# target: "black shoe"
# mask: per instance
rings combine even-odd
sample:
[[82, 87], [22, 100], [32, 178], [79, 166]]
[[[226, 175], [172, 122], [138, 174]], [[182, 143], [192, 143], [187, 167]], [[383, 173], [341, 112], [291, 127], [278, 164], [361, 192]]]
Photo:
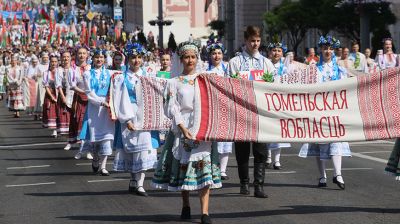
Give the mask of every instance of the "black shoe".
[[229, 177], [227, 176], [221, 176], [221, 180], [229, 180]]
[[110, 175], [108, 171], [105, 169], [101, 169], [100, 174], [102, 176], [109, 176]]
[[318, 187], [327, 187], [327, 183], [325, 182], [321, 182], [322, 179], [326, 179], [327, 178], [322, 178], [324, 177], [320, 178], [318, 183]]
[[143, 187], [140, 187], [136, 188], [136, 195], [146, 197], [148, 196], [147, 192], [143, 191], [140, 191], [137, 189], [142, 188], [144, 191]]
[[201, 217], [201, 224], [212, 224], [212, 222], [210, 216], [206, 214], [203, 214]]
[[128, 191], [131, 193], [136, 193], [137, 189], [137, 184], [136, 180], [130, 180], [128, 188]]
[[[343, 190], [345, 189], [345, 184], [340, 182], [337, 180], [337, 176], [335, 177], [333, 177], [333, 183], [337, 184], [338, 187]], [[340, 176], [342, 175], [337, 175]]]
[[273, 166], [274, 170], [281, 170], [282, 169], [281, 166], [277, 166], [274, 164]]
[[99, 169], [98, 159], [96, 162], [96, 160], [92, 160], [92, 169], [93, 173], [97, 173]]
[[247, 183], [243, 183], [245, 184], [241, 184], [240, 189], [240, 194], [247, 195], [251, 194], [250, 193], [249, 188], [249, 184]]
[[265, 163], [265, 168], [270, 169], [272, 168], [272, 163]]
[[261, 185], [255, 185], [254, 188], [254, 197], [259, 198], [268, 198], [268, 195], [264, 193], [263, 186]]
[[183, 207], [182, 209], [180, 218], [184, 220], [192, 219], [191, 218], [191, 212], [190, 207]]

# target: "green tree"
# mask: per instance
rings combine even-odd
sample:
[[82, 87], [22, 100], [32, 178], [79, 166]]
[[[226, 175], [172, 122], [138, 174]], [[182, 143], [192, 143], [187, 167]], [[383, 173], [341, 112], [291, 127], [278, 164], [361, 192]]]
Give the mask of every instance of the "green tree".
[[310, 28], [308, 24], [309, 20], [307, 13], [307, 9], [303, 8], [302, 2], [293, 2], [289, 0], [284, 0], [281, 5], [276, 8], [271, 12], [265, 14], [265, 22], [267, 26], [268, 32], [272, 36], [271, 34], [274, 33], [281, 34], [280, 37], [284, 33], [288, 34], [289, 41], [288, 45], [296, 52], [306, 33], [309, 28]]
[[173, 52], [175, 52], [177, 48], [177, 44], [174, 37], [174, 34], [171, 32], [169, 36], [168, 45], [167, 43], [168, 49], [169, 49]]

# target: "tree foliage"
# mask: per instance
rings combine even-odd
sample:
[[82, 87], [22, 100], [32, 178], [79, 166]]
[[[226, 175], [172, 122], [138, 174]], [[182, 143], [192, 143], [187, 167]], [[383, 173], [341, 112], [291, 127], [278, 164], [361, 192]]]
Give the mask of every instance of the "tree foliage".
[[290, 42], [289, 44], [296, 52], [298, 46], [303, 39], [308, 29], [314, 28], [318, 30], [320, 35], [325, 35], [334, 30], [348, 38], [358, 40], [360, 39], [360, 12], [370, 16], [370, 30], [374, 36], [381, 36], [382, 32], [386, 34], [387, 26], [396, 22], [396, 18], [390, 8], [390, 3], [382, 1], [369, 3], [365, 3], [360, 5], [358, 0], [347, 1], [345, 4], [339, 4], [343, 0], [300, 0], [298, 1], [284, 0], [281, 5], [270, 12], [266, 13], [264, 18], [268, 28], [268, 33], [272, 36], [275, 32], [281, 36], [286, 33], [289, 35]]

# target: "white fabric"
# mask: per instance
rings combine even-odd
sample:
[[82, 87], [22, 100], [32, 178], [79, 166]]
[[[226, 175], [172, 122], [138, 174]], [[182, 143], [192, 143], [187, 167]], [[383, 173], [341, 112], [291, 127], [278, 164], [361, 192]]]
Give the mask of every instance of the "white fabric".
[[69, 77], [74, 76], [77, 74], [81, 73], [72, 67], [66, 70], [61, 68], [59, 73], [57, 73], [56, 82], [56, 88], [60, 88], [65, 89], [64, 95], [66, 99], [67, 103], [67, 107], [71, 108], [74, 94], [74, 92], [75, 91], [71, 90], [71, 86], [69, 81]]
[[[113, 88], [112, 97], [113, 101], [115, 114], [117, 118], [121, 124], [121, 128], [122, 138], [124, 149], [128, 152], [137, 152], [152, 149], [151, 134], [149, 131], [130, 131], [127, 127], [127, 123], [128, 121], [132, 122], [135, 127], [136, 125], [137, 117], [141, 116], [138, 112], [138, 107], [136, 103], [132, 103], [130, 99], [128, 91], [128, 87], [124, 82], [125, 78], [125, 74], [117, 74], [112, 81]], [[145, 76], [146, 74], [141, 68], [137, 73], [133, 73], [130, 69], [127, 73], [127, 82], [131, 83], [132, 87], [135, 87], [139, 81], [138, 76]]]
[[[175, 158], [181, 162], [182, 164], [186, 164], [190, 161], [198, 161], [205, 157], [210, 155], [211, 149], [211, 142], [200, 142], [197, 148], [195, 148], [190, 151], [185, 150], [181, 141], [183, 137], [178, 127], [179, 124], [183, 124], [189, 130], [193, 125], [194, 92], [194, 85], [190, 85], [189, 83], [186, 83], [178, 77], [172, 79], [168, 82], [166, 90], [169, 97], [168, 105], [167, 106], [166, 115], [173, 120], [172, 130], [175, 134], [175, 139], [172, 151]], [[188, 75], [183, 77], [187, 82], [192, 81], [196, 78], [196, 74], [192, 75]]]
[[369, 73], [369, 71], [367, 61], [365, 55], [359, 52], [354, 52], [349, 54], [349, 60], [353, 61], [355, 64], [356, 58], [357, 57], [361, 58], [360, 59], [360, 62], [358, 66], [358, 67], [353, 68], [357, 71], [365, 73]]
[[[258, 52], [255, 55], [251, 56], [245, 51], [243, 51], [240, 55], [236, 56], [229, 61], [229, 69], [230, 75], [232, 75], [236, 74], [241, 71], [250, 71], [256, 69], [256, 64], [261, 64], [261, 68], [259, 68], [265, 71], [263, 72], [275, 72], [275, 68], [271, 61], [263, 56]], [[245, 68], [244, 63], [246, 62], [250, 63], [249, 64], [249, 68]]]

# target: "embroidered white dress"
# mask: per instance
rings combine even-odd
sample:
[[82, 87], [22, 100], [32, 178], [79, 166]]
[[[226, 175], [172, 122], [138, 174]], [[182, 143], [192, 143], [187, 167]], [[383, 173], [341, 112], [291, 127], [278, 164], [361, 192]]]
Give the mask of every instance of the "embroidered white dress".
[[216, 188], [222, 187], [220, 176], [221, 175], [218, 163], [218, 153], [216, 148], [212, 150], [212, 143], [185, 139], [177, 125], [182, 124], [189, 129], [193, 127], [194, 117], [194, 80], [197, 75], [193, 75], [181, 76], [169, 80], [166, 88], [167, 104], [166, 115], [171, 118], [173, 123], [171, 130], [173, 134], [168, 136], [159, 160], [158, 165], [152, 183], [153, 187], [159, 189], [167, 189], [170, 191], [176, 191], [185, 190], [189, 191], [201, 189], [205, 187]]
[[114, 112], [121, 125], [120, 127], [121, 131], [121, 136], [114, 136], [117, 138], [121, 137], [122, 143], [122, 148], [117, 146], [117, 151], [114, 160], [113, 170], [117, 171], [121, 171], [135, 173], [155, 168], [157, 164], [157, 146], [154, 147], [152, 143], [152, 136], [150, 131], [130, 131], [127, 127], [127, 123], [128, 121], [132, 122], [135, 126], [138, 116], [143, 116], [138, 113], [138, 107], [136, 101], [136, 85], [140, 82], [138, 76], [146, 76], [146, 73], [141, 69], [136, 73], [134, 73], [130, 70], [124, 73], [116, 75], [112, 80], [113, 90], [110, 94], [113, 94]]
[[393, 68], [394, 67], [399, 66], [398, 63], [399, 57], [397, 54], [391, 53], [387, 53], [385, 54], [377, 55], [375, 61], [378, 65], [379, 69], [382, 70], [389, 68]]
[[[91, 143], [98, 143], [94, 150], [98, 150], [100, 155], [112, 155], [112, 142], [114, 138], [115, 125], [111, 118], [109, 113], [109, 109], [100, 105], [106, 102], [106, 97], [109, 85], [111, 81], [111, 77], [107, 78], [107, 69], [99, 68], [101, 69], [93, 69], [84, 73], [85, 87], [85, 91], [88, 97], [87, 113], [88, 115], [88, 129], [90, 138], [89, 139]], [[92, 84], [97, 82], [99, 90], [96, 94], [96, 87]], [[110, 77], [111, 75], [108, 73]]]
[[[321, 159], [329, 159], [333, 155], [347, 156], [351, 156], [350, 148], [348, 142], [336, 142], [334, 143], [307, 143], [302, 146], [299, 153], [299, 156], [305, 158], [308, 156], [320, 156]], [[338, 66], [338, 74], [335, 74], [334, 64], [332, 61], [328, 63], [323, 62], [322, 65], [317, 65], [318, 69], [317, 68], [318, 76], [318, 82], [320, 83], [342, 79], [347, 78], [347, 73], [346, 69], [342, 68], [343, 67]]]

